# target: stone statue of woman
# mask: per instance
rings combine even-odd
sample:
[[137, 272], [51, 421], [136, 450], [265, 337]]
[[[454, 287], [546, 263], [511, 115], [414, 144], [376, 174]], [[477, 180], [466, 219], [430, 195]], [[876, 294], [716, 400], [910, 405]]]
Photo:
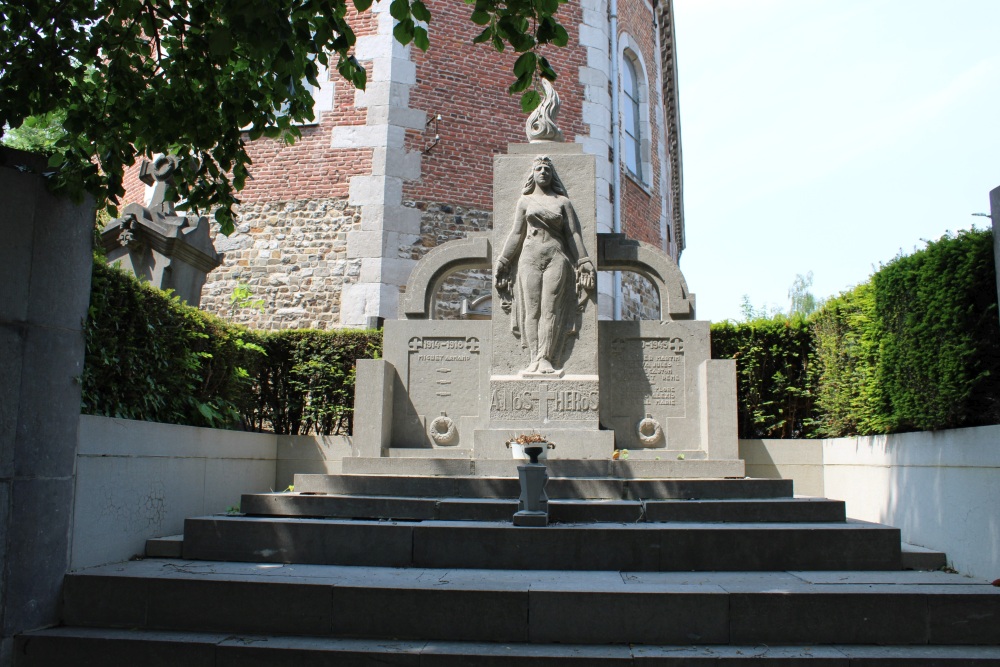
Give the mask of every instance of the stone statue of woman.
[[562, 352], [566, 338], [576, 332], [577, 313], [595, 287], [595, 268], [582, 242], [579, 220], [549, 157], [539, 156], [533, 161], [531, 173], [516, 206], [513, 226], [496, 263], [494, 277], [504, 311], [512, 314], [512, 331], [529, 353], [530, 363], [520, 374], [558, 374], [563, 364]]

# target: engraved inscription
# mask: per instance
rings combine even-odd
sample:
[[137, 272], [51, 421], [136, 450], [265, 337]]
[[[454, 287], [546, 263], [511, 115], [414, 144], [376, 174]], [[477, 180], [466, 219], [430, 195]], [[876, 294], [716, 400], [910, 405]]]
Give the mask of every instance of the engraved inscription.
[[510, 421], [537, 420], [543, 423], [553, 421], [592, 421], [597, 419], [600, 406], [597, 382], [583, 381], [542, 382], [523, 380], [525, 381], [491, 381], [491, 420]]
[[617, 377], [623, 378], [613, 395], [614, 413], [618, 415], [632, 414], [640, 404], [644, 408], [669, 417], [683, 417], [685, 413], [684, 399], [686, 366], [684, 352], [684, 340], [678, 337], [666, 338], [640, 338], [618, 339], [612, 342], [613, 368]]
[[476, 414], [476, 403], [478, 395], [478, 383], [480, 340], [474, 337], [413, 337], [408, 341], [409, 363], [408, 394], [413, 395], [431, 395], [448, 401], [447, 408], [449, 414], [464, 415]]

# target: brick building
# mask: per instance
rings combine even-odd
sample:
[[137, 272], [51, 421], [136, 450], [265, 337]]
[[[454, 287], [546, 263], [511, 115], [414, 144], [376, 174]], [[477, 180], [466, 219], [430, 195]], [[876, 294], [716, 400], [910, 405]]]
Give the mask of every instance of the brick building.
[[[518, 98], [507, 94], [514, 55], [471, 44], [476, 28], [469, 20], [471, 6], [451, 0], [429, 0], [431, 49], [426, 53], [394, 42], [387, 1], [352, 21], [357, 34], [356, 56], [369, 71], [367, 90], [357, 91], [333, 72], [314, 93], [316, 122], [302, 128], [302, 138], [291, 146], [265, 138], [251, 145], [252, 178], [242, 193], [235, 234], [216, 238], [216, 247], [227, 255], [224, 264], [208, 276], [200, 307], [223, 315], [230, 310], [230, 296], [238, 285], [246, 285], [266, 303], [263, 312], [245, 308], [233, 318], [257, 328], [365, 326], [377, 318], [396, 318], [398, 298], [416, 261], [437, 244], [492, 227], [492, 156], [506, 152], [508, 144], [526, 141]], [[558, 18], [570, 34], [570, 46], [545, 53], [559, 74], [556, 86], [562, 101], [558, 122], [567, 142], [575, 142], [598, 158], [596, 199], [599, 232], [620, 231], [666, 250], [676, 261], [684, 247], [678, 117], [671, 0], [572, 0], [561, 7]], [[634, 318], [644, 286], [637, 275], [600, 275], [601, 318]], [[490, 294], [489, 276], [472, 273], [455, 275], [441, 288], [439, 315], [456, 317], [462, 301]], [[141, 187], [131, 187], [131, 199], [141, 198]]]

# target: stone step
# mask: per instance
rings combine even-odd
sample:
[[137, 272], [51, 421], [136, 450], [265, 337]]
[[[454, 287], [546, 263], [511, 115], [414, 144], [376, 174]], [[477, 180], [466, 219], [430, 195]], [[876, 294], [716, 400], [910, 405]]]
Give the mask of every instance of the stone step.
[[62, 613], [64, 626], [173, 631], [435, 641], [515, 642], [519, 643], [774, 646], [797, 644], [932, 645], [1000, 645], [1000, 588], [942, 572], [640, 572], [492, 571], [253, 564], [144, 560], [94, 568], [66, 575]]
[[947, 557], [946, 553], [916, 545], [910, 544], [904, 542], [901, 546], [902, 565], [904, 569], [921, 570], [939, 570], [947, 566]]
[[[841, 501], [811, 498], [782, 498], [778, 499], [748, 500], [553, 500], [549, 503], [550, 521], [567, 523], [606, 522], [634, 523], [639, 522], [845, 522], [845, 504]], [[387, 496], [309, 495], [297, 493], [243, 494], [241, 505], [242, 514], [257, 516], [314, 517], [366, 519], [494, 521], [510, 520], [518, 506], [517, 499], [483, 498], [426, 498]]]
[[780, 524], [738, 523], [651, 523], [555, 524], [543, 529], [518, 528], [507, 522], [432, 521], [359, 521], [332, 519], [270, 518], [219, 515], [187, 519], [184, 532], [184, 557], [197, 560], [445, 568], [570, 570], [629, 569], [657, 571], [785, 570], [901, 570], [899, 529], [864, 522]]
[[62, 627], [29, 633], [18, 638], [15, 650], [18, 667], [88, 667], [130, 665], [153, 667], [304, 667], [331, 665], [352, 667], [386, 665], [405, 667], [504, 667], [513, 664], [529, 667], [550, 667], [555, 664], [588, 667], [615, 665], [642, 667], [678, 667], [746, 663], [758, 667], [788, 667], [805, 664], [826, 667], [900, 667], [939, 667], [945, 665], [1000, 666], [1000, 647], [965, 646], [691, 646], [548, 644], [398, 640], [342, 639], [326, 637], [222, 634]]
[[[550, 458], [544, 461], [552, 477], [607, 477], [621, 479], [668, 478], [675, 479], [720, 478], [744, 478], [745, 464], [741, 459], [723, 460], [705, 460], [703, 451], [680, 452], [671, 450], [662, 452], [663, 458], [656, 458], [653, 451], [636, 452], [636, 456], [627, 460], [597, 459], [570, 459]], [[342, 471], [349, 474], [504, 477], [517, 477], [517, 466], [525, 462], [520, 459], [467, 459], [464, 451], [437, 456], [438, 451], [444, 454], [445, 448], [407, 451], [392, 447], [386, 457], [351, 457], [342, 459]]]
[[[768, 499], [793, 497], [792, 480], [757, 479], [624, 479], [605, 477], [583, 477], [577, 478], [551, 477], [545, 491], [551, 499], [600, 499], [623, 500], [654, 499]], [[294, 488], [297, 493], [319, 494], [454, 498], [517, 498], [521, 492], [517, 478], [501, 477], [378, 475], [343, 475], [297, 474], [294, 478]]]

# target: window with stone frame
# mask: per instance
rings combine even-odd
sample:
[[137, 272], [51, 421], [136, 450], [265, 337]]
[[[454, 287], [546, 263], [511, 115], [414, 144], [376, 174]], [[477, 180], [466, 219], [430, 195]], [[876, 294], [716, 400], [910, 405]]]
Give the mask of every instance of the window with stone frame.
[[622, 59], [623, 63], [622, 74], [622, 89], [623, 95], [621, 112], [624, 132], [623, 151], [626, 168], [641, 182], [645, 181], [642, 165], [642, 130], [640, 81], [636, 68], [636, 64], [626, 51]]

